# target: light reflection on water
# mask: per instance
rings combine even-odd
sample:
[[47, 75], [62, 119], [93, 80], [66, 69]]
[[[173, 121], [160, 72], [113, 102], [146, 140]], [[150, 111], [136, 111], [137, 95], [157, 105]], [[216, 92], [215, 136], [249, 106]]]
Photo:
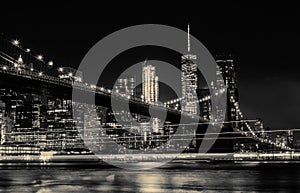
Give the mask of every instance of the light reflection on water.
[[252, 192], [276, 192], [297, 191], [300, 187], [300, 170], [298, 166], [296, 169], [291, 168], [263, 169], [233, 169], [217, 170], [181, 169], [159, 169], [144, 171], [129, 171], [121, 169], [112, 168], [108, 169], [85, 169], [59, 168], [37, 169], [12, 169], [0, 170], [0, 192], [37, 192], [41, 193], [72, 192], [169, 192], [199, 192], [203, 191], [208, 192], [239, 192], [243, 191]]

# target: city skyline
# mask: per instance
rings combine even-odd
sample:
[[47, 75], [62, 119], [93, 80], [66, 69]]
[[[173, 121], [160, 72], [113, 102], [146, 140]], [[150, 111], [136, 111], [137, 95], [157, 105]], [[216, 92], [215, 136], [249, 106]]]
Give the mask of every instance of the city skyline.
[[[158, 103], [159, 94], [158, 77], [154, 66], [144, 61], [140, 72], [142, 77], [142, 96], [133, 97], [135, 82], [133, 78], [120, 76], [113, 90], [84, 81], [82, 72], [70, 67], [54, 66], [52, 61], [46, 62], [41, 55], [34, 56], [28, 49], [23, 49], [18, 40], [9, 41], [1, 36], [1, 72], [5, 81], [12, 76], [17, 76], [30, 80], [37, 80], [37, 84], [40, 89], [24, 84], [19, 85], [23, 92], [13, 91], [10, 87], [15, 88], [15, 82], [9, 83], [2, 82], [1, 99], [4, 103], [1, 119], [1, 132], [4, 136], [3, 147], [4, 147], [2, 154], [12, 153], [10, 149], [17, 147], [16, 154], [28, 152], [27, 146], [30, 145], [29, 151], [37, 153], [36, 149], [62, 151], [76, 149], [78, 154], [85, 149], [79, 134], [82, 130], [94, 128], [94, 132], [88, 137], [98, 144], [100, 149], [104, 149], [102, 139], [106, 134], [116, 142], [134, 149], [153, 147], [162, 148], [168, 151], [188, 147], [188, 152], [197, 152], [202, 138], [197, 136], [206, 130], [198, 128], [207, 124], [216, 128], [220, 127], [223, 134], [234, 133], [247, 136], [251, 134], [253, 142], [239, 141], [237, 135], [235, 140], [228, 136], [220, 139], [212, 138], [216, 150], [228, 152], [260, 150], [266, 143], [270, 147], [264, 150], [275, 148], [286, 150], [291, 150], [298, 147], [294, 141], [299, 140], [292, 137], [294, 131], [287, 130], [286, 137], [279, 133], [279, 139], [289, 139], [284, 141], [271, 138], [270, 131], [264, 129], [261, 119], [253, 120], [245, 119], [239, 107], [239, 96], [234, 61], [231, 55], [218, 56], [216, 74], [216, 79], [210, 83], [209, 88], [197, 90], [198, 73], [196, 69], [196, 56], [189, 53], [182, 56], [182, 71], [177, 75], [181, 77], [182, 97], [162, 104]], [[107, 111], [99, 110], [96, 117], [84, 113], [92, 110], [87, 103], [78, 102], [74, 94], [77, 89], [95, 93], [98, 98], [95, 102], [95, 108], [108, 108]], [[212, 104], [211, 99], [212, 95], [218, 95], [227, 92], [226, 98], [227, 104], [224, 110], [217, 104], [215, 113], [212, 112]], [[193, 137], [188, 140], [188, 144], [183, 145], [177, 140], [166, 146], [162, 144], [176, 132], [178, 126], [184, 130], [178, 132], [184, 137]], [[113, 109], [117, 106], [112, 105], [110, 100], [102, 100], [108, 97], [119, 98], [118, 108], [123, 107], [126, 100], [131, 99], [131, 105], [135, 103], [135, 108], [127, 109]], [[72, 87], [72, 101], [66, 90], [60, 95], [52, 89], [58, 87]], [[184, 124], [172, 124], [172, 121], [178, 121], [179, 116], [188, 122]], [[167, 112], [167, 117], [163, 118], [161, 112], [165, 105]], [[197, 129], [188, 134], [191, 126], [196, 124]], [[196, 103], [199, 103], [201, 112], [195, 112]], [[188, 51], [190, 51], [190, 37], [188, 28]], [[141, 107], [146, 105], [150, 109], [141, 111]], [[166, 119], [170, 114], [175, 113], [173, 119]], [[222, 118], [225, 114], [225, 122], [218, 123]], [[105, 132], [101, 129], [100, 125], [105, 125]], [[26, 147], [18, 148], [18, 142]], [[63, 105], [66, 109], [56, 109]], [[176, 103], [181, 102], [179, 109]], [[249, 125], [255, 121], [254, 127]], [[136, 113], [132, 117], [132, 110]], [[98, 149], [98, 145], [91, 147]], [[82, 95], [80, 101], [85, 99]], [[135, 134], [137, 129], [139, 135]], [[59, 96], [63, 98], [55, 98]]]
[[[219, 6], [209, 6], [206, 11], [202, 10], [198, 13], [198, 7], [191, 7], [192, 11], [184, 15], [180, 14], [180, 7], [175, 7], [165, 16], [164, 11], [168, 7], [152, 7], [158, 13], [151, 17], [144, 14], [142, 10], [134, 10], [144, 17], [137, 18], [123, 15], [122, 20], [109, 19], [92, 9], [91, 14], [76, 16], [81, 10], [81, 6], [75, 3], [62, 3], [60, 8], [50, 4], [41, 8], [35, 4], [26, 10], [18, 6], [10, 6], [1, 12], [2, 18], [7, 18], [4, 22], [1, 31], [11, 39], [19, 38], [22, 45], [30, 47], [37, 54], [41, 54], [55, 63], [76, 67], [90, 47], [98, 40], [112, 32], [132, 25], [146, 23], [159, 23], [174, 26], [186, 31], [187, 22], [193, 26], [192, 34], [205, 44], [213, 55], [230, 53], [236, 56], [237, 70], [237, 75], [239, 79], [240, 95], [242, 99], [240, 104], [247, 117], [252, 118], [260, 117], [264, 120], [265, 125], [275, 129], [286, 128], [297, 128], [300, 124], [297, 114], [299, 114], [299, 94], [298, 89], [299, 79], [297, 75], [298, 63], [296, 49], [299, 40], [298, 31], [293, 24], [297, 23], [298, 13], [293, 11], [283, 15], [276, 15], [287, 8], [284, 6], [263, 4], [259, 6], [251, 5], [245, 5], [229, 2]], [[153, 56], [138, 54], [142, 58], [134, 60], [126, 57], [129, 65], [138, 61], [142, 61], [147, 57], [155, 59], [167, 58], [153, 51]], [[174, 64], [180, 67], [180, 63], [176, 64], [177, 59], [168, 59]], [[70, 10], [67, 17], [63, 17], [65, 10]], [[287, 98], [285, 104], [280, 100]], [[55, 9], [57, 14], [51, 14]], [[41, 17], [32, 19], [36, 15]], [[126, 64], [125, 59], [123, 63], [118, 66]], [[10, 18], [4, 16], [10, 14]], [[257, 93], [256, 96], [250, 93]], [[281, 66], [289, 66], [284, 68]]]
[[173, 1], [103, 1], [99, 2], [63, 1], [59, 2], [49, 1], [36, 2], [30, 1], [9, 1], [1, 3], [0, 48], [0, 172], [0, 192], [197, 192], [296, 192], [300, 187], [300, 105], [300, 62], [299, 57], [300, 31], [298, 26], [300, 15], [297, 4], [289, 2], [250, 2], [226, 1], [215, 2]]

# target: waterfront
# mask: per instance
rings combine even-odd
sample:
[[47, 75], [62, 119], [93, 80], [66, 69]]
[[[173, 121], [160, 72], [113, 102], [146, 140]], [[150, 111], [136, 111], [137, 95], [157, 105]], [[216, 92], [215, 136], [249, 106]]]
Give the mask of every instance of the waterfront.
[[227, 166], [222, 169], [200, 169], [195, 165], [188, 165], [183, 164], [181, 168], [154, 169], [145, 171], [133, 171], [114, 168], [105, 169], [88, 167], [82, 168], [63, 167], [35, 168], [3, 168], [0, 171], [0, 192], [96, 192], [217, 192], [296, 192], [300, 187], [300, 166], [284, 164], [265, 167], [240, 168]]

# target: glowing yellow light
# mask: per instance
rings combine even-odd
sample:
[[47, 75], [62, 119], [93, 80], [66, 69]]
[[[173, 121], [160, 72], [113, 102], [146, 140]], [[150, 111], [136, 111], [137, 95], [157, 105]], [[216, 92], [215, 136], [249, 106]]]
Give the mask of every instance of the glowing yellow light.
[[19, 46], [20, 42], [20, 41], [16, 39], [17, 40], [13, 40], [12, 43], [13, 45], [18, 46]]
[[53, 61], [49, 61], [48, 64], [49, 66], [53, 66]]
[[42, 61], [43, 60], [43, 56], [41, 55], [37, 55], [37, 59]]

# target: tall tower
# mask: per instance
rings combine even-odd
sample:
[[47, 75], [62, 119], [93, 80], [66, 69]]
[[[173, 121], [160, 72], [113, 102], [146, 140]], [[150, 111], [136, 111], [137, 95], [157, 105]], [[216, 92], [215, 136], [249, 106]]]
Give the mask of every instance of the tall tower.
[[154, 66], [150, 65], [146, 65], [146, 61], [143, 65], [142, 72], [142, 98], [143, 102], [152, 103], [156, 103], [158, 100], [159, 93], [158, 76], [156, 76], [156, 70]]
[[[224, 81], [227, 94], [227, 104], [226, 121], [237, 121], [238, 119], [238, 113], [236, 110], [235, 106], [238, 105], [238, 98], [239, 100], [237, 82], [236, 71], [234, 65], [234, 61], [233, 56], [229, 55], [220, 55], [216, 57], [216, 61], [218, 65], [218, 68], [217, 73], [221, 74], [223, 78], [223, 82]], [[228, 124], [229, 128], [238, 126], [238, 123], [230, 123], [232, 124]]]
[[182, 74], [181, 78], [182, 92], [182, 98], [183, 96], [182, 105], [182, 110], [187, 113], [196, 115], [198, 113], [197, 110], [197, 102], [196, 104], [197, 96], [197, 91], [196, 93], [197, 87], [197, 83], [198, 79], [197, 74], [197, 66], [196, 62], [197, 56], [193, 54], [190, 53], [190, 27], [188, 24], [188, 45], [187, 54], [183, 55], [181, 58], [182, 61], [181, 66]]

